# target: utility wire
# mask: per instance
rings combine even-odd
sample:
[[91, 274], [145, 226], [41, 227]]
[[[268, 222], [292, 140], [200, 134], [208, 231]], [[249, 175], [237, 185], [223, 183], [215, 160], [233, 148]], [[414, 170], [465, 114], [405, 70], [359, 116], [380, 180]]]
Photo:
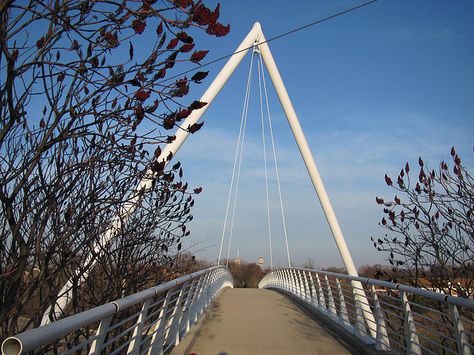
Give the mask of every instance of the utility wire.
[[[294, 29], [276, 36], [270, 38], [258, 44], [268, 43], [277, 39], [290, 35], [294, 33], [313, 26], [330, 20], [369, 5], [379, 0], [372, 0], [367, 2], [348, 9], [334, 14], [324, 18], [316, 20], [310, 23]], [[211, 65], [220, 61], [231, 57], [234, 55], [247, 50], [253, 48], [253, 45], [251, 46], [232, 53], [225, 55], [213, 60], [206, 63], [202, 64], [198, 67], [187, 70], [163, 80], [158, 84], [161, 84], [184, 75], [195, 71], [207, 66]]]

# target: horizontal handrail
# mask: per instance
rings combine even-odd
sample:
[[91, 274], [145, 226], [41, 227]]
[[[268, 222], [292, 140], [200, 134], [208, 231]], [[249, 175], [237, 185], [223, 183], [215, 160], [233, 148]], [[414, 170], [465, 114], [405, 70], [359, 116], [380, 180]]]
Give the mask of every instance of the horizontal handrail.
[[[408, 286], [407, 285], [363, 277], [356, 277], [350, 275], [318, 270], [319, 275], [320, 274], [337, 277], [340, 279], [347, 279], [353, 281], [358, 281], [366, 285], [372, 285], [407, 292], [416, 295], [430, 298], [437, 301], [444, 302], [467, 308], [474, 309], [474, 301], [465, 298], [443, 294], [424, 289]], [[309, 271], [313, 271], [315, 270], [304, 268], [288, 268], [291, 269]]]
[[[192, 318], [196, 319], [223, 287], [233, 287], [233, 281], [229, 270], [224, 266], [214, 266], [173, 280], [120, 299], [51, 323], [47, 325], [32, 329], [5, 339], [2, 344], [2, 354], [21, 354], [29, 352], [64, 338], [76, 330], [101, 322], [98, 329], [92, 329], [95, 334], [94, 345], [101, 345], [93, 352], [99, 354], [104, 340], [107, 336], [108, 331], [112, 325], [110, 320], [117, 315], [133, 306], [141, 305], [143, 317], [138, 317], [137, 322], [128, 328], [138, 329], [143, 326], [146, 321], [151, 324], [155, 322], [164, 324], [167, 311], [172, 313], [171, 317], [167, 319], [168, 325], [176, 327], [174, 336], [179, 339], [183, 324], [188, 332]], [[155, 319], [147, 318], [148, 309], [151, 302], [157, 295], [166, 294], [169, 299], [173, 290], [175, 298], [173, 308], [163, 309], [169, 307], [171, 302], [163, 302], [162, 309], [154, 310]], [[135, 331], [133, 336], [123, 340], [132, 343], [143, 336]], [[161, 341], [165, 345], [166, 341], [164, 333], [154, 338]], [[91, 341], [83, 341], [86, 348]], [[183, 320], [183, 315], [187, 312], [187, 318]], [[186, 303], [186, 308], [181, 307]], [[161, 318], [157, 317], [161, 314]]]
[[474, 347], [474, 300], [444, 294], [390, 282], [368, 278], [311, 269], [293, 267], [273, 270], [263, 278], [259, 284], [259, 288], [270, 288], [279, 289], [291, 294], [303, 301], [313, 309], [340, 325], [344, 330], [350, 332], [366, 343], [374, 345], [377, 350], [414, 354], [437, 353], [441, 350], [456, 354], [471, 355]]

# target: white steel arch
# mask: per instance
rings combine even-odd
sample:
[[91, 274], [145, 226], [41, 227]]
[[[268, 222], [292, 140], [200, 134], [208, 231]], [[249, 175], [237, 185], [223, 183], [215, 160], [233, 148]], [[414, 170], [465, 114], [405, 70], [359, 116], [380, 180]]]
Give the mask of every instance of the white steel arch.
[[[269, 74], [301, 154], [327, 220], [338, 249], [348, 274], [354, 276], [358, 276], [356, 268], [326, 191], [315, 162], [292, 104], [263, 33], [260, 25], [257, 21], [247, 35], [203, 95], [199, 101], [208, 103], [203, 108], [193, 111], [182, 124], [182, 129], [178, 129], [175, 134], [176, 138], [173, 142], [165, 146], [157, 160], [163, 161], [165, 165], [169, 162], [167, 158], [171, 152], [173, 157], [189, 135], [186, 128], [198, 122], [249, 50], [255, 46], [259, 48], [261, 56]], [[131, 199], [125, 204], [113, 222], [111, 227], [102, 237], [100, 243], [95, 249], [99, 250], [115, 237], [115, 231], [125, 222], [134, 211], [140, 199], [138, 191], [143, 190], [147, 191], [151, 186], [152, 180], [147, 177], [140, 182]], [[60, 292], [53, 312], [58, 318], [61, 314], [61, 309], [65, 309], [71, 298], [72, 281], [68, 280]], [[374, 330], [375, 322], [363, 291], [355, 296], [360, 300], [369, 329]], [[49, 324], [49, 308], [43, 317], [42, 324]], [[90, 270], [96, 263], [91, 259]], [[362, 290], [362, 286], [355, 288]]]

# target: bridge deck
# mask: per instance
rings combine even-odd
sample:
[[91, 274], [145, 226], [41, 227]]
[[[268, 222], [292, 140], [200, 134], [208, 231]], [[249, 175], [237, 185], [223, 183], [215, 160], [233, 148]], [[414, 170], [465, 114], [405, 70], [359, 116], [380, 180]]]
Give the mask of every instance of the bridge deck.
[[350, 354], [350, 352], [321, 326], [297, 306], [279, 293], [270, 290], [248, 289], [225, 289], [216, 301], [208, 309], [202, 321], [198, 323], [171, 354], [177, 355], [194, 353], [198, 355], [224, 355], [267, 354], [271, 355], [284, 354]]

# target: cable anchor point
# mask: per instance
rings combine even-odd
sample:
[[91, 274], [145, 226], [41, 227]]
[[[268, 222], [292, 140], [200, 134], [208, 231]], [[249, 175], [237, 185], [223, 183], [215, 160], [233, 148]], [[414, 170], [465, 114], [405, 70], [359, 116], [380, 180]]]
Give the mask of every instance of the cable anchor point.
[[253, 54], [256, 55], [254, 54], [260, 55], [259, 43], [257, 41], [255, 44], [254, 42], [253, 49]]

